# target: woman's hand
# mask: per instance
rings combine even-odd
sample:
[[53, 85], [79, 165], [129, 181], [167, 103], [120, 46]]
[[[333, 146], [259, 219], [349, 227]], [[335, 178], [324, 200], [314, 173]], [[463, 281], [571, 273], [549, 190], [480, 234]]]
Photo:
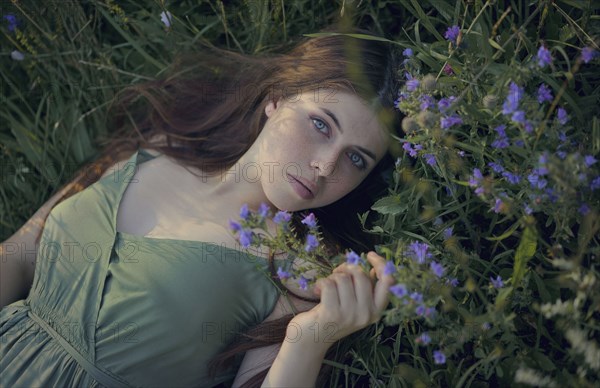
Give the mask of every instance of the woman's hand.
[[358, 265], [344, 263], [335, 268], [332, 274], [326, 278], [318, 280], [315, 287], [315, 292], [321, 296], [321, 302], [311, 310], [296, 315], [288, 325], [286, 341], [302, 342], [309, 346], [321, 349], [327, 349], [336, 341], [370, 325], [378, 321], [389, 302], [389, 289], [395, 282], [392, 275], [384, 275], [385, 259], [372, 251], [367, 254], [367, 258], [373, 267], [369, 278]]

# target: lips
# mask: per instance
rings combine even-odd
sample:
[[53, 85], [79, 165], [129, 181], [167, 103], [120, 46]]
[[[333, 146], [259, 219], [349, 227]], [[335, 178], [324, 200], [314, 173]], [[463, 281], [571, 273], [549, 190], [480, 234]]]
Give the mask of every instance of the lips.
[[289, 174], [286, 175], [290, 178], [290, 183], [298, 194], [305, 199], [311, 199], [315, 196], [317, 189], [315, 184], [304, 179], [300, 177]]

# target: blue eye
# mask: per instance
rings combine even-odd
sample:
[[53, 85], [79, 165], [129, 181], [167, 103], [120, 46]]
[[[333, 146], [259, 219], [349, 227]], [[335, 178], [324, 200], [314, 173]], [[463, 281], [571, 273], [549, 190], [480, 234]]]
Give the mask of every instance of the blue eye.
[[350, 157], [349, 158], [354, 165], [361, 170], [363, 170], [366, 168], [366, 164], [364, 160], [359, 154], [355, 153], [349, 153]]
[[[312, 119], [313, 123], [318, 123], [322, 124], [322, 126], [316, 125], [315, 126], [316, 129], [320, 132], [327, 134], [329, 133], [329, 128], [327, 124], [322, 120], [317, 118], [314, 118]], [[322, 130], [326, 128], [328, 130], [325, 132]]]

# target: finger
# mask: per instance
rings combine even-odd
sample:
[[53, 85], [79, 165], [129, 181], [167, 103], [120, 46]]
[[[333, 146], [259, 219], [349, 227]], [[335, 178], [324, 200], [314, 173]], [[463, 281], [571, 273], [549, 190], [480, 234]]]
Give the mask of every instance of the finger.
[[348, 273], [350, 273], [354, 282], [354, 287], [356, 298], [357, 308], [361, 313], [369, 316], [373, 313], [375, 309], [373, 297], [373, 289], [374, 285], [370, 278], [363, 272], [361, 268], [354, 266], [354, 268], [348, 268]]
[[384, 274], [385, 260], [380, 256], [373, 252], [369, 252], [367, 258], [372, 264], [376, 272], [378, 280], [375, 286], [374, 293], [374, 303], [378, 314], [382, 312], [389, 303], [389, 289], [395, 282], [394, 276]]
[[334, 280], [336, 284], [339, 298], [340, 306], [344, 311], [349, 311], [357, 303], [353, 280], [351, 274], [344, 272], [337, 272], [339, 273], [332, 274], [329, 278]]
[[340, 303], [337, 290], [337, 286], [333, 280], [328, 278], [323, 278], [318, 280], [319, 286], [321, 290], [321, 303], [325, 309], [332, 310], [337, 309]]
[[384, 275], [385, 263], [385, 259], [376, 253], [372, 251], [371, 251], [367, 254], [367, 258], [375, 270], [376, 275], [378, 279], [382, 279]]

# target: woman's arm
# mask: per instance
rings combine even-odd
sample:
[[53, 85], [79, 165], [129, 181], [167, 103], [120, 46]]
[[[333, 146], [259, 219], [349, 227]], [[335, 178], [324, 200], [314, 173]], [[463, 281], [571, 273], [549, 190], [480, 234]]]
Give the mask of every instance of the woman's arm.
[[326, 353], [329, 347], [321, 345], [317, 343], [310, 344], [310, 342], [299, 341], [295, 342], [286, 339], [283, 343], [261, 387], [314, 387], [319, 372]]
[[[374, 252], [370, 252], [367, 256], [373, 267], [368, 277], [359, 266], [345, 263], [335, 268], [334, 273], [327, 278], [318, 280], [315, 291], [321, 295], [321, 302], [311, 310], [297, 315], [289, 323], [284, 341], [261, 387], [314, 387], [325, 353], [334, 342], [379, 320], [389, 301], [388, 290], [394, 283], [393, 276], [384, 274], [385, 260]], [[375, 274], [378, 280], [374, 286]]]

